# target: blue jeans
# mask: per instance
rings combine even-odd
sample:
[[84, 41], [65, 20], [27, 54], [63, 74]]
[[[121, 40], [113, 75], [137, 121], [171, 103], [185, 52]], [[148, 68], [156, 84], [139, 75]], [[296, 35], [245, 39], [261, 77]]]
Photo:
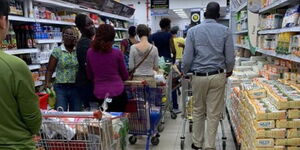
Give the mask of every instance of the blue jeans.
[[90, 106], [90, 102], [95, 101], [96, 101], [96, 99], [93, 93], [93, 84], [91, 83], [86, 83], [88, 84], [78, 85], [78, 91], [80, 98], [81, 102], [82, 102], [84, 107], [87, 108], [91, 107]]
[[177, 98], [177, 89], [176, 89], [172, 91], [172, 97], [173, 109], [179, 109]]
[[55, 84], [54, 87], [54, 89], [56, 93], [56, 100], [57, 98], [56, 105], [56, 110], [58, 107], [62, 107], [64, 111], [81, 111], [82, 107], [82, 106], [79, 95], [77, 86], [74, 84]]

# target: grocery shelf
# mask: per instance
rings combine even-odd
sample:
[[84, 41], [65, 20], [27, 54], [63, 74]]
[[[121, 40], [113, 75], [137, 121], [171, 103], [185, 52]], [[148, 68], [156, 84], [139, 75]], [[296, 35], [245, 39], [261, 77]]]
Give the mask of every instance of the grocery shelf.
[[35, 81], [35, 87], [37, 87], [43, 85], [43, 82], [41, 81]]
[[244, 31], [235, 32], [235, 34], [244, 34], [248, 33], [248, 30], [242, 30]]
[[298, 2], [299, 4], [299, 0], [279, 0], [275, 2], [266, 7], [259, 10], [259, 13], [265, 13], [275, 9], [280, 8], [287, 6], [291, 4], [292, 4], [296, 3], [295, 4]]
[[296, 26], [296, 27], [283, 28], [279, 29], [263, 30], [259, 31], [258, 34], [276, 34], [286, 32], [300, 32], [300, 26]]
[[35, 40], [37, 44], [43, 44], [56, 43], [61, 43], [62, 41], [62, 39], [37, 39]]
[[36, 70], [41, 68], [41, 66], [39, 65], [28, 65], [30, 71], [31, 70]]
[[243, 45], [237, 44], [234, 45], [237, 47], [238, 47], [250, 50], [250, 48]]
[[22, 49], [12, 50], [8, 50], [4, 51], [5, 53], [13, 55], [22, 54], [35, 53], [39, 52], [39, 50], [35, 48], [31, 49]]
[[89, 8], [75, 4], [67, 2], [66, 2], [59, 0], [35, 0], [33, 1], [49, 5], [61, 7], [71, 9], [77, 11], [84, 11], [86, 12], [98, 14], [98, 15], [122, 20], [129, 21], [129, 18], [128, 18], [121, 16], [105, 12], [104, 12], [97, 10]]
[[300, 57], [295, 56], [290, 54], [288, 55], [282, 54], [278, 54], [274, 51], [273, 50], [269, 50], [257, 49], [256, 52], [259, 52], [263, 54], [279, 58], [292, 61], [295, 62], [296, 62], [300, 63]]
[[119, 42], [123, 40], [124, 39], [115, 39], [115, 42]]
[[[45, 76], [41, 76], [40, 75], [39, 80], [44, 81], [45, 81]], [[55, 78], [56, 76], [56, 72], [54, 72], [52, 76], [52, 78]]]
[[10, 21], [14, 21], [27, 22], [36, 22], [34, 18], [30, 18], [18, 16], [9, 15], [8, 17]]
[[237, 8], [235, 12], [237, 13], [238, 12], [246, 8], [247, 6], [247, 0], [246, 2], [242, 4]]
[[44, 60], [40, 61], [40, 64], [46, 64], [50, 61], [48, 60]]
[[52, 20], [46, 19], [36, 19], [36, 22], [40, 23], [49, 24], [65, 25], [75, 26], [75, 23], [63, 21]]
[[124, 28], [115, 28], [115, 30], [124, 31], [128, 31], [128, 29]]

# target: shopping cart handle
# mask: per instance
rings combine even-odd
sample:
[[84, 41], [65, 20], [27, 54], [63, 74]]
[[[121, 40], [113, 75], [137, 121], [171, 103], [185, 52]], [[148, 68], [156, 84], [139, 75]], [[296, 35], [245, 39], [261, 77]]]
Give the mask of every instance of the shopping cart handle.
[[139, 81], [135, 80], [137, 81], [131, 80], [127, 80], [129, 81], [125, 81], [124, 84], [127, 85], [147, 85], [147, 83], [144, 79], [144, 81]]
[[101, 119], [102, 117], [102, 113], [101, 111], [89, 112], [61, 112], [57, 111], [59, 112], [46, 111], [42, 111], [42, 116], [46, 118], [49, 117], [67, 118], [88, 118]]

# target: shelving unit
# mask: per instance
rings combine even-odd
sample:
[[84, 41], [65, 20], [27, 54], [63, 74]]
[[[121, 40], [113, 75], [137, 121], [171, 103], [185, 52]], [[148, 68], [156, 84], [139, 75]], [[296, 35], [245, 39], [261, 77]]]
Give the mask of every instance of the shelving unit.
[[37, 39], [36, 42], [38, 44], [43, 44], [56, 43], [61, 43], [62, 41], [62, 39]]
[[247, 34], [248, 32], [248, 30], [244, 30], [244, 31], [235, 32], [235, 34]]
[[270, 5], [264, 8], [260, 9], [259, 13], [261, 14], [266, 13], [275, 9], [280, 8], [293, 4], [298, 1], [299, 3], [299, 0], [279, 0]]
[[250, 47], [244, 46], [245, 45], [235, 44], [236, 47], [244, 48], [245, 49], [250, 50]]
[[30, 71], [31, 70], [36, 70], [42, 67], [39, 65], [28, 65]]
[[39, 52], [39, 50], [35, 48], [33, 49], [21, 49], [13, 50], [9, 50], [3, 51], [8, 54], [15, 55], [22, 54], [35, 53]]
[[258, 49], [256, 51], [266, 55], [271, 56], [282, 59], [289, 60], [295, 62], [300, 63], [300, 57], [295, 56], [290, 54], [288, 55], [282, 54], [278, 54], [274, 51], [270, 50], [266, 50]]
[[247, 2], [244, 2], [244, 3], [240, 5], [241, 6], [237, 8], [235, 12], [237, 13], [238, 12], [246, 8], [247, 6]]
[[279, 29], [265, 30], [264, 30], [257, 32], [260, 34], [276, 34], [286, 32], [300, 32], [300, 26], [296, 26], [296, 27], [285, 28]]
[[35, 83], [35, 87], [42, 86], [43, 84], [43, 82], [41, 81], [36, 81]]

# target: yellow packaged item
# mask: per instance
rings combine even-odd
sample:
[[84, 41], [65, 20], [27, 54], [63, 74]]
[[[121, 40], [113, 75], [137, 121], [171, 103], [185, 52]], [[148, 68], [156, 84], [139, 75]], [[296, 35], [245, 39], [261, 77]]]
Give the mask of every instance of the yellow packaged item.
[[287, 138], [300, 138], [300, 129], [288, 129], [287, 134]]
[[287, 150], [300, 150], [300, 147], [287, 147]]
[[276, 127], [279, 128], [300, 128], [300, 119], [292, 119], [290, 120], [277, 120], [276, 123]]
[[276, 139], [276, 143], [275, 141], [276, 146], [300, 146], [300, 138], [294, 138], [292, 139]]
[[300, 117], [300, 110], [298, 109], [291, 109], [293, 110], [288, 110], [288, 118], [293, 119], [299, 119]]
[[266, 129], [275, 128], [275, 121], [273, 120], [270, 120], [266, 121], [254, 121], [255, 127], [258, 129]]
[[263, 89], [259, 89], [257, 90], [253, 90], [247, 91], [249, 97], [253, 99], [261, 98], [265, 98], [267, 95], [265, 90]]
[[274, 147], [274, 142], [275, 144], [274, 139], [256, 139], [255, 142], [255, 146], [258, 148], [270, 147]]
[[257, 130], [256, 133], [256, 138], [285, 138], [286, 134], [286, 129], [272, 129], [270, 130]]
[[273, 146], [275, 147], [265, 148], [255, 148], [255, 150], [286, 150], [284, 146]]

